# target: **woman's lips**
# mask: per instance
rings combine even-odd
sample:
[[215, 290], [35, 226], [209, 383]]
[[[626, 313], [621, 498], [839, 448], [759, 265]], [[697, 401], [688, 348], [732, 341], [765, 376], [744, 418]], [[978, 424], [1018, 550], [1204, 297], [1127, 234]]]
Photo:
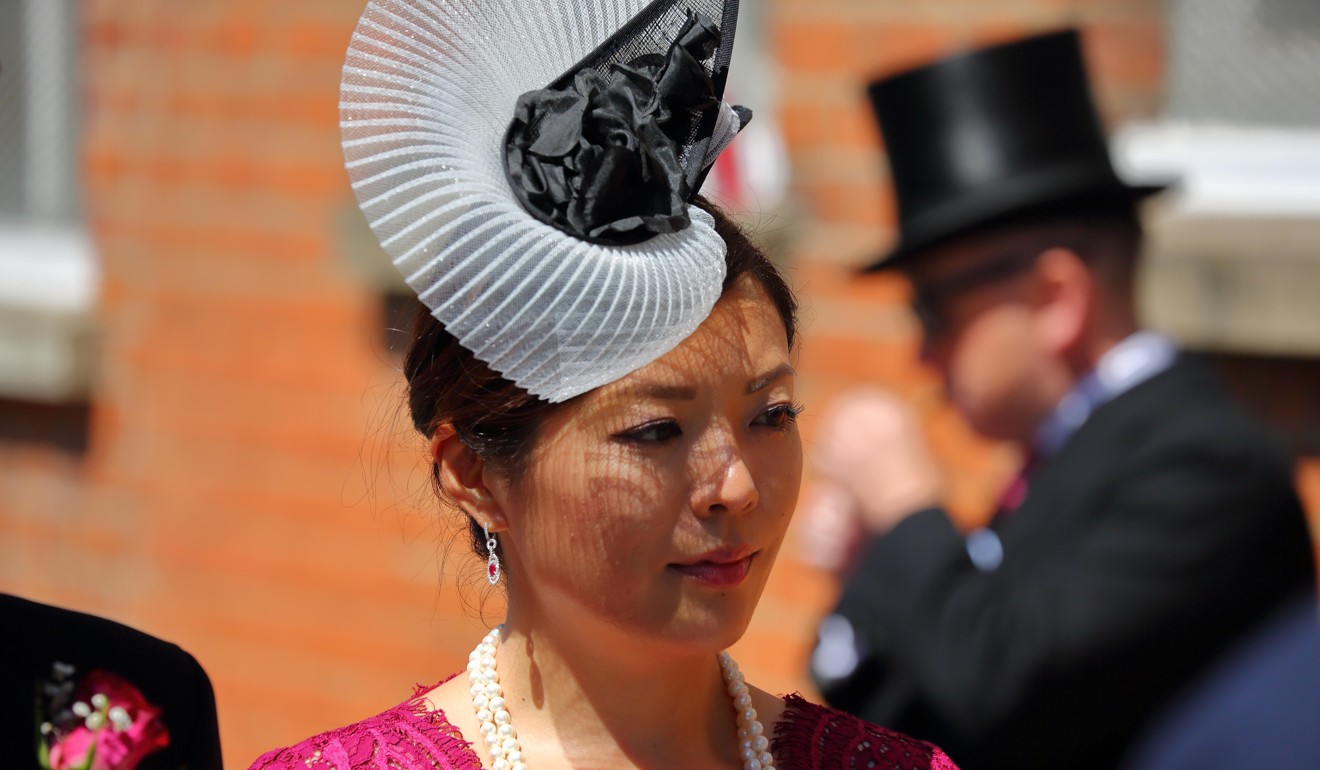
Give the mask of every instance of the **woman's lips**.
[[669, 565], [676, 571], [706, 586], [716, 588], [731, 588], [741, 584], [747, 577], [755, 553], [746, 551], [734, 553], [706, 554], [691, 562]]

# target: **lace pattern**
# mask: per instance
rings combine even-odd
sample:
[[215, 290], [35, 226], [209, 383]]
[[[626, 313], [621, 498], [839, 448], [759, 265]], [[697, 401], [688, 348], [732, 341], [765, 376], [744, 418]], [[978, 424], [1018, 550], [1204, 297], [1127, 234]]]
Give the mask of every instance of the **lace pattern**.
[[788, 707], [784, 717], [775, 725], [772, 749], [777, 766], [785, 770], [958, 770], [942, 750], [932, 744], [870, 723], [845, 713], [808, 702], [795, 693], [785, 697]]
[[411, 698], [397, 706], [371, 718], [315, 736], [292, 746], [265, 753], [253, 763], [250, 770], [440, 770], [482, 770], [479, 759], [457, 728], [449, 723], [442, 712], [430, 710], [422, 696], [439, 685], [417, 685]]
[[[429, 710], [422, 696], [433, 688], [418, 685], [411, 699], [375, 717], [313, 737], [290, 747], [271, 751], [256, 760], [249, 770], [482, 770], [479, 758], [457, 728], [449, 723], [442, 712]], [[869, 723], [839, 711], [812, 704], [795, 694], [785, 697], [788, 707], [783, 718], [775, 725], [772, 746], [780, 770], [958, 770], [948, 757], [934, 745]]]

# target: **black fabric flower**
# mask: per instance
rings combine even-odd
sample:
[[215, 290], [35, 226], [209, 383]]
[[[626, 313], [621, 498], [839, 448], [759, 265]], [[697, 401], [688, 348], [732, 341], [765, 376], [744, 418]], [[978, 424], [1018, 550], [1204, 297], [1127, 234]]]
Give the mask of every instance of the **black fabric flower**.
[[686, 204], [692, 189], [679, 155], [702, 114], [720, 104], [713, 81], [702, 64], [719, 47], [720, 31], [707, 17], [692, 13], [668, 52], [647, 54], [610, 66], [608, 75], [590, 67], [576, 74], [566, 87], [541, 89], [521, 95], [506, 137], [506, 174], [523, 207], [547, 223], [586, 241], [613, 244], [638, 243], [660, 234], [680, 231], [690, 225]]

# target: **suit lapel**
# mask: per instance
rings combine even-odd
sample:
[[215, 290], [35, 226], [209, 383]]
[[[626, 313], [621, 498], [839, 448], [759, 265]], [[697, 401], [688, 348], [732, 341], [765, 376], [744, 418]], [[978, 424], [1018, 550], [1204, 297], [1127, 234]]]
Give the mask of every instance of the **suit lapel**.
[[1124, 459], [1135, 443], [1143, 440], [1171, 413], [1186, 407], [1188, 396], [1214, 386], [1213, 379], [1201, 363], [1182, 357], [1170, 368], [1100, 406], [1056, 454], [1040, 463], [1028, 480], [1028, 491], [1019, 508], [1010, 515], [998, 517], [992, 526], [1004, 546], [1004, 569], [1014, 569], [1015, 564], [1039, 564], [1036, 553], [1044, 549], [1058, 551], [1079, 540], [1077, 535], [1094, 524], [1095, 513], [1105, 508], [1106, 499], [1117, 486], [1113, 481], [1123, 473]]

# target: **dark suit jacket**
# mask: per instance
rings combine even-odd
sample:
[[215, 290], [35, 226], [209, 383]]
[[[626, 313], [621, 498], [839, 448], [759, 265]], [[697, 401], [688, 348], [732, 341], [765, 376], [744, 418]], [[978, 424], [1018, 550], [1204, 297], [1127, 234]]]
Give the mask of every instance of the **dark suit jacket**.
[[979, 572], [967, 557], [963, 539], [941, 509], [918, 512], [871, 545], [835, 610], [850, 621], [865, 652], [861, 665], [846, 680], [818, 682], [829, 704], [941, 745], [964, 770], [1052, 768], [1112, 768], [1151, 714], [1238, 635], [1314, 579], [1312, 548], [1289, 462], [1265, 430], [1235, 405], [1202, 363], [1184, 360], [1100, 407], [1062, 449], [1034, 473], [1023, 505], [995, 523], [1005, 553], [996, 571]]
[[1157, 724], [1125, 767], [1129, 770], [1311, 770], [1320, 767], [1320, 730], [1316, 722], [1320, 711], [1320, 619], [1317, 612], [1317, 597], [1312, 593], [1290, 604], [1226, 656]]
[[137, 688], [148, 701], [161, 709], [161, 717], [170, 735], [170, 745], [150, 755], [138, 766], [139, 770], [218, 770], [222, 767], [214, 696], [208, 677], [195, 659], [181, 648], [110, 620], [0, 594], [0, 626], [4, 650], [0, 658], [0, 759], [3, 768], [38, 768], [35, 720], [38, 684], [51, 678], [54, 661], [72, 665], [78, 678], [93, 670], [103, 669], [125, 678]]

